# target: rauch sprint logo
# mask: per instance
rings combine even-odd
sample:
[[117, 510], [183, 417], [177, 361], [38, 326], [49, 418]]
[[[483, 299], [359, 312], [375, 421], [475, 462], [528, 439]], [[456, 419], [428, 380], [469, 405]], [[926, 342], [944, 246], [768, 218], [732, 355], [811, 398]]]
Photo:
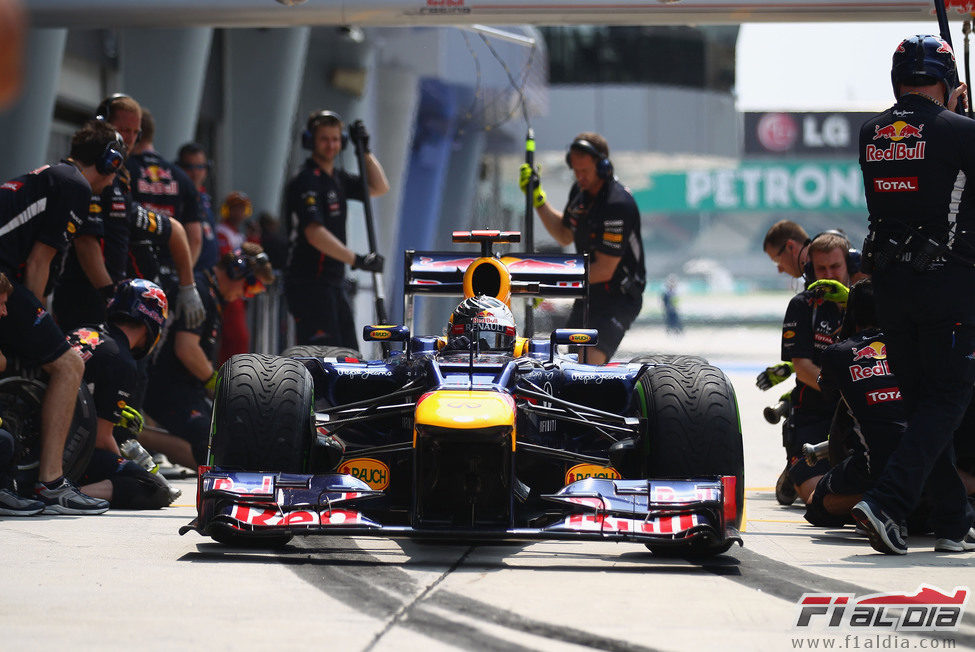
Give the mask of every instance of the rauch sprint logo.
[[857, 598], [854, 594], [842, 593], [804, 593], [797, 603], [798, 613], [794, 628], [879, 630], [909, 632], [948, 631], [958, 629], [970, 592], [968, 587], [955, 587], [950, 594], [932, 586], [921, 584], [913, 595], [890, 593], [874, 593]]

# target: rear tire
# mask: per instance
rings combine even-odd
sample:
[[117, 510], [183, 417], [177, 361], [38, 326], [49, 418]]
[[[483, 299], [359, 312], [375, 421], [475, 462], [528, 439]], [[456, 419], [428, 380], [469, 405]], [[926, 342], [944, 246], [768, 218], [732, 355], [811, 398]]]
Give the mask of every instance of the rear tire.
[[302, 363], [293, 359], [257, 354], [239, 354], [233, 356], [221, 367], [213, 407], [213, 422], [208, 460], [209, 465], [252, 471], [268, 471], [298, 473], [306, 471], [308, 458], [315, 431], [314, 406], [314, 387], [311, 375]]
[[[47, 385], [44, 381], [20, 376], [11, 376], [0, 379], [0, 415], [3, 419], [3, 426], [14, 436], [17, 447], [16, 477], [21, 491], [32, 488], [37, 479], [41, 445], [40, 429], [42, 404]], [[94, 448], [97, 429], [97, 419], [91, 394], [86, 384], [82, 383], [79, 387], [74, 412], [68, 433], [62, 458], [63, 475], [76, 484], [83, 476]]]
[[[719, 368], [709, 365], [697, 364], [685, 366], [663, 365], [649, 370], [640, 378], [635, 399], [642, 415], [648, 419], [649, 433], [646, 451], [647, 477], [691, 477], [732, 475], [736, 477], [736, 514], [733, 525], [740, 528], [744, 504], [744, 470], [742, 436], [735, 393], [731, 383]], [[706, 554], [718, 554], [728, 548], [724, 546], [700, 551]], [[667, 548], [647, 545], [653, 552], [667, 554]], [[687, 550], [677, 554], [687, 555]]]

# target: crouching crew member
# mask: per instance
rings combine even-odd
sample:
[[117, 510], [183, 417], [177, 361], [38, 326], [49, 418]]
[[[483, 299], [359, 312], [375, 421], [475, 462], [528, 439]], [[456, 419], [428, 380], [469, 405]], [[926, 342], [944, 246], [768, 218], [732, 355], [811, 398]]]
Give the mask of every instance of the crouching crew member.
[[97, 418], [96, 447], [81, 482], [83, 491], [90, 495], [108, 500], [113, 509], [154, 509], [170, 505], [172, 495], [168, 483], [131, 460], [122, 459], [113, 432], [117, 424], [136, 435], [142, 426], [142, 415], [127, 404], [137, 377], [137, 360], [146, 357], [157, 342], [168, 313], [168, 301], [160, 287], [148, 280], [134, 279], [121, 282], [107, 308], [107, 324], [79, 328], [68, 334], [68, 341], [85, 362], [84, 380], [91, 386]]

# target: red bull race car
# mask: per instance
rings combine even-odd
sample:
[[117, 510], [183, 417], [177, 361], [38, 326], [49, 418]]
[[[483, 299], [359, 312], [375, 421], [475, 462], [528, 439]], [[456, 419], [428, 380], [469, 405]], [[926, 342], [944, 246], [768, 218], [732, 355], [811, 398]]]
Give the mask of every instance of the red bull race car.
[[518, 232], [455, 232], [453, 241], [480, 243], [480, 256], [411, 251], [406, 253], [404, 322], [411, 323], [413, 294], [454, 294], [466, 297], [450, 317], [446, 335], [414, 336], [406, 325], [365, 326], [363, 339], [397, 347], [379, 360], [361, 361], [348, 350], [298, 348], [291, 356], [236, 355], [221, 368], [215, 396], [208, 464], [199, 471], [196, 519], [184, 527], [230, 545], [281, 546], [297, 535], [368, 536], [467, 541], [589, 540], [642, 542], [656, 554], [714, 555], [739, 542], [744, 493], [742, 439], [734, 389], [721, 370], [694, 356], [650, 356], [599, 366], [583, 364], [564, 348], [592, 346], [599, 335], [590, 329], [557, 329], [547, 338], [519, 338], [508, 305], [512, 292], [537, 296], [586, 297], [588, 262], [583, 256], [492, 253], [493, 244], [519, 242]]

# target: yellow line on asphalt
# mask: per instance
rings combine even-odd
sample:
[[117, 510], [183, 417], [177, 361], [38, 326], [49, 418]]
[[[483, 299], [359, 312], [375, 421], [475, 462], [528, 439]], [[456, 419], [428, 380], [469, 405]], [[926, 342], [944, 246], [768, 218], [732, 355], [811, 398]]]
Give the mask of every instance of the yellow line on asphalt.
[[756, 519], [755, 522], [766, 523], [775, 523], [798, 524], [806, 524], [806, 520], [799, 520], [777, 519]]

